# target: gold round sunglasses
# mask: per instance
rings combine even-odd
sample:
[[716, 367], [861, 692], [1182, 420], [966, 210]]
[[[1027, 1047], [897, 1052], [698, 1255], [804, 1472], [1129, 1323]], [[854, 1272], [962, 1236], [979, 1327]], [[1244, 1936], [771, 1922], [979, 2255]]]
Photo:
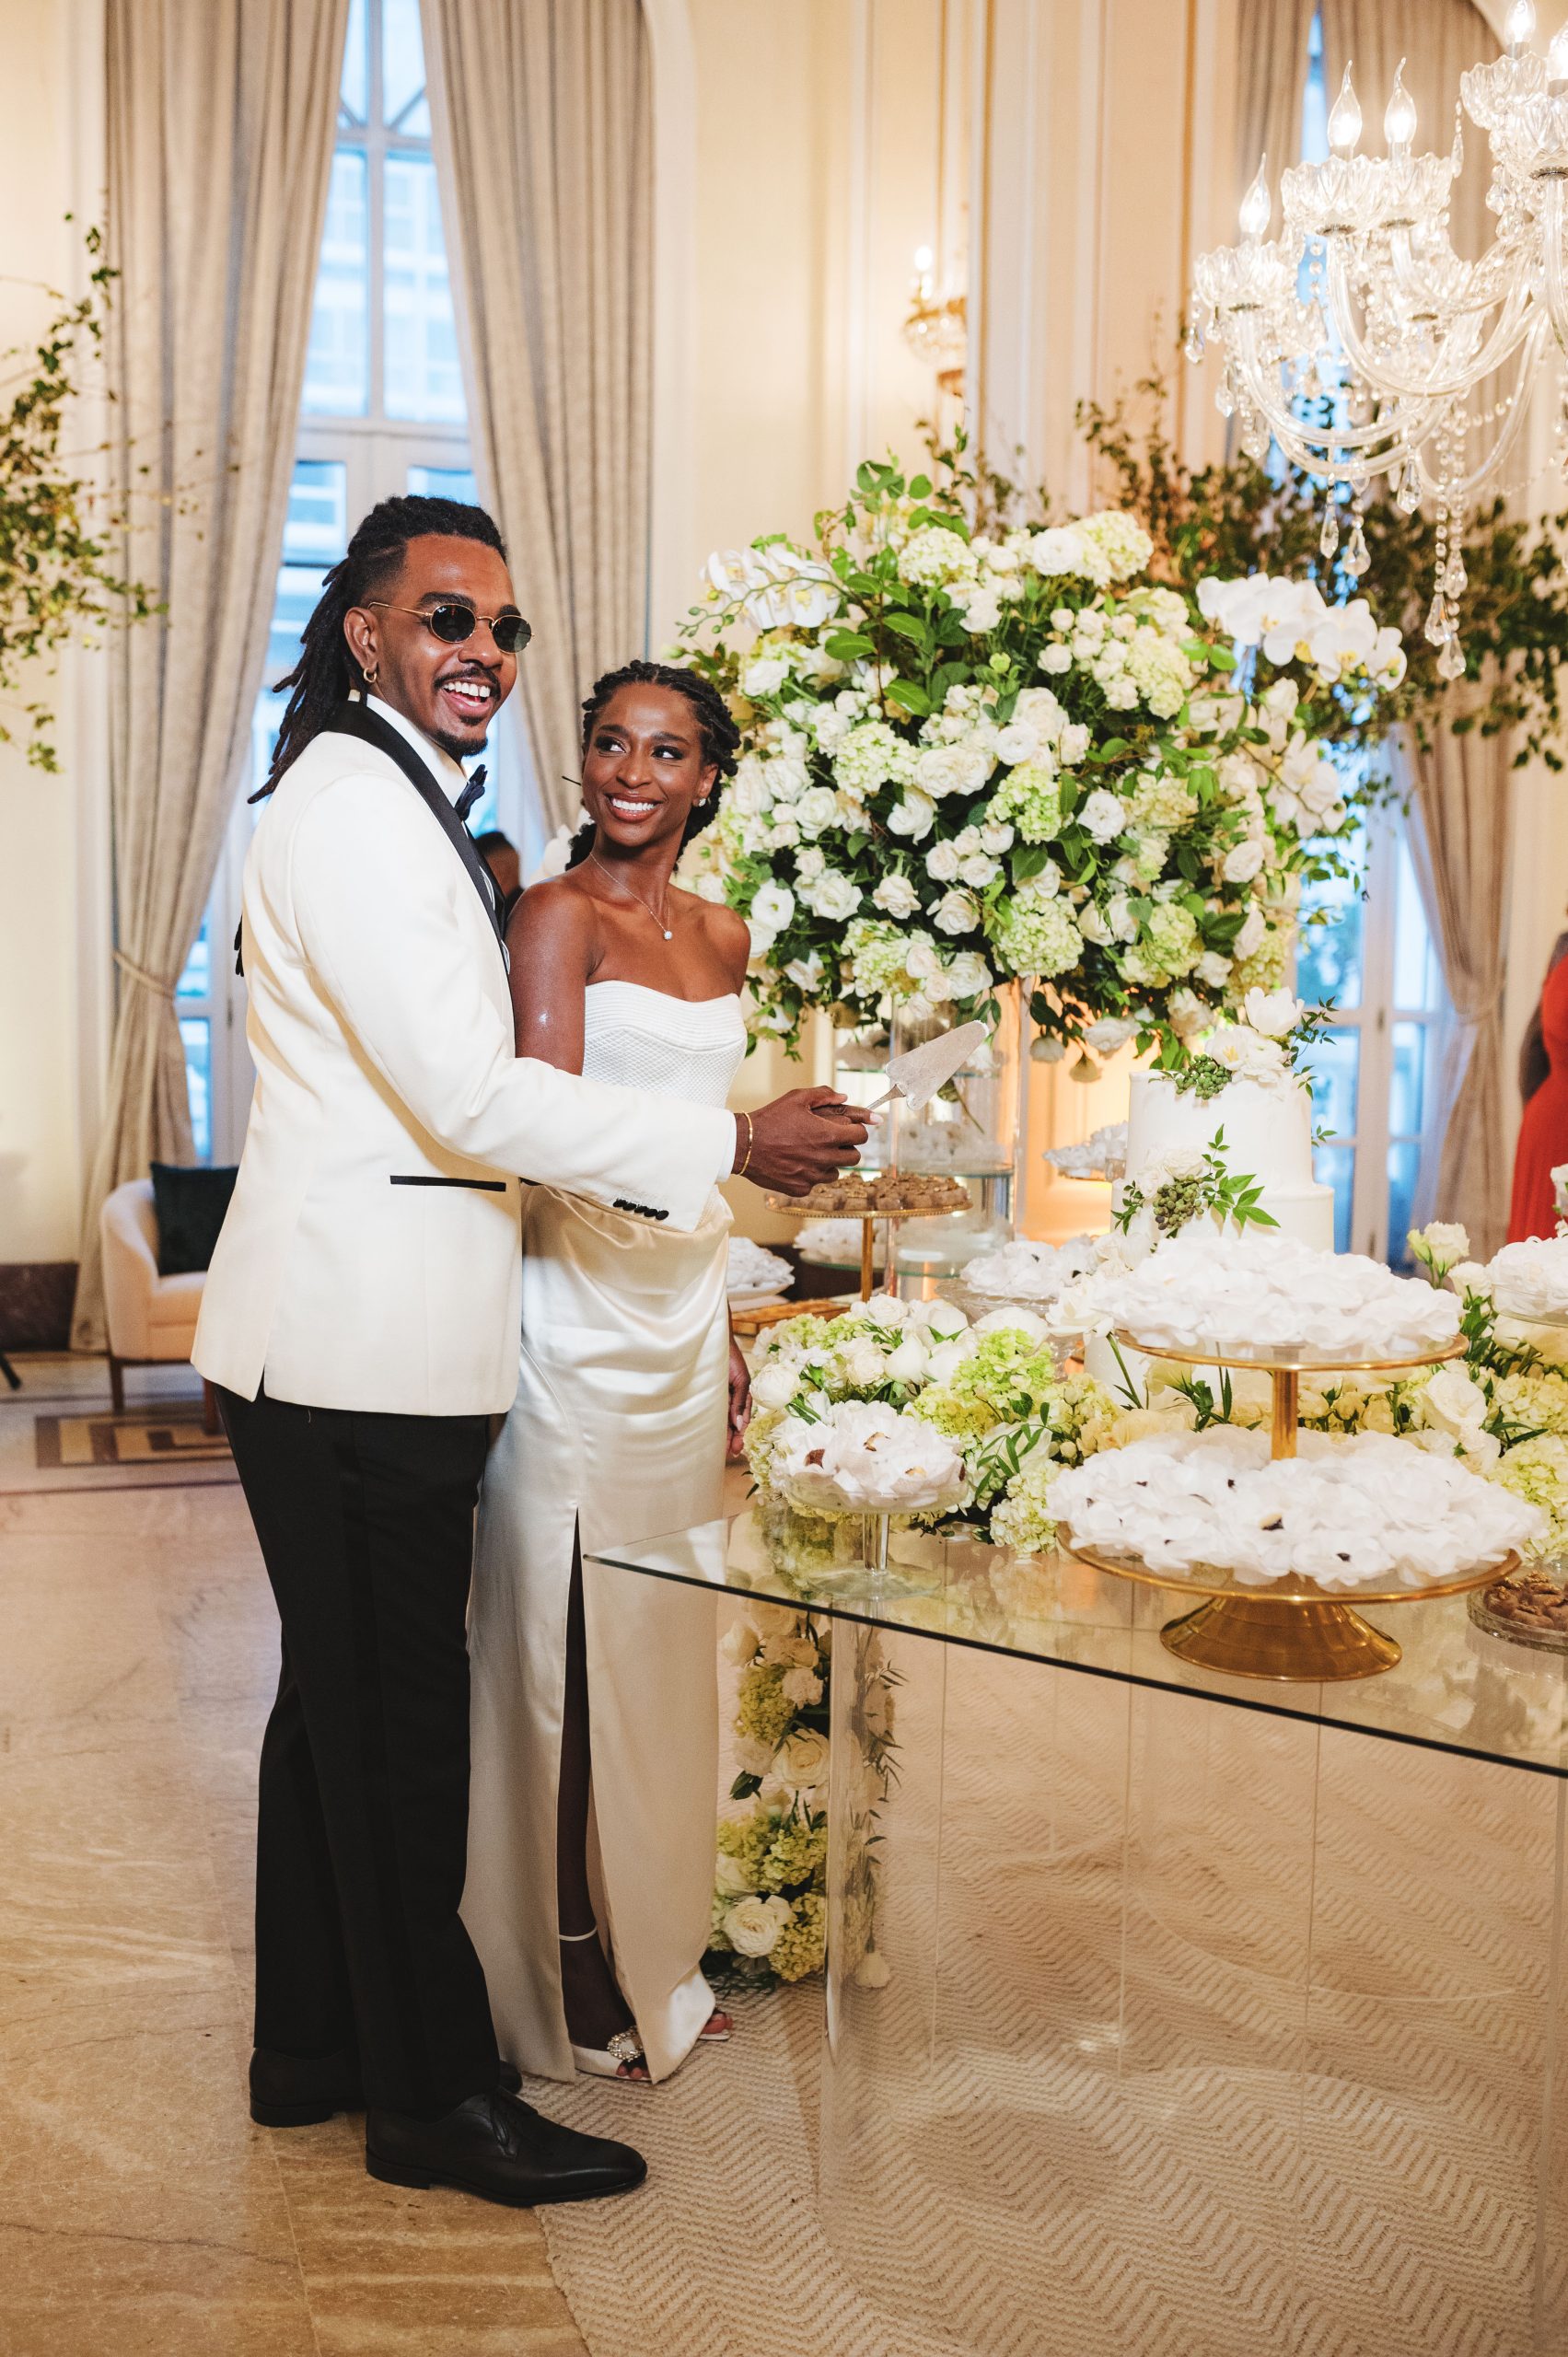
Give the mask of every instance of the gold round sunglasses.
[[457, 600], [443, 600], [429, 607], [411, 608], [385, 600], [366, 600], [370, 607], [409, 614], [424, 621], [436, 638], [445, 644], [457, 645], [472, 636], [480, 621], [487, 624], [498, 651], [507, 655], [523, 651], [531, 639], [531, 624], [515, 610], [494, 617], [479, 615], [473, 607]]

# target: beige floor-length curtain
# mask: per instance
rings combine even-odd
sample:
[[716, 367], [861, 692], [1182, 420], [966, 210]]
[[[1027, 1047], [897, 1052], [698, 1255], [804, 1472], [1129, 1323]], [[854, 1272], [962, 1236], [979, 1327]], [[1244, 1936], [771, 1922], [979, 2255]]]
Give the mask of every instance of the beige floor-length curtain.
[[[1270, 187], [1277, 192], [1281, 172], [1299, 160], [1304, 95], [1308, 67], [1308, 43], [1317, 0], [1240, 0], [1237, 27], [1238, 72], [1237, 194], [1238, 202], [1256, 174], [1261, 158], [1267, 155]], [[1277, 203], [1273, 227], [1279, 228]]]
[[[1435, 1178], [1429, 1197], [1437, 1215], [1467, 1226], [1473, 1256], [1485, 1260], [1505, 1240], [1513, 1134], [1504, 1116], [1503, 1007], [1506, 967], [1504, 925], [1511, 849], [1511, 744], [1506, 733], [1490, 737], [1440, 727], [1428, 752], [1402, 743], [1398, 761], [1415, 789], [1409, 837], [1419, 889], [1438, 947], [1454, 1014], [1439, 1075], [1433, 1133], [1438, 1140]], [[1479, 701], [1477, 689], [1458, 682], [1450, 693], [1453, 713], [1462, 713]]]
[[192, 1138], [173, 989], [198, 927], [247, 753], [253, 701], [259, 689], [291, 469], [332, 143], [348, 0], [107, 0], [106, 23], [110, 258], [118, 271], [110, 363], [117, 470], [127, 496], [126, 571], [156, 586], [166, 612], [115, 641], [110, 688], [110, 788], [119, 998], [103, 1129], [87, 1194], [73, 1340], [79, 1349], [104, 1343], [98, 1214], [105, 1194], [157, 1159], [190, 1160]]
[[470, 435], [479, 473], [495, 501], [521, 605], [536, 633], [519, 675], [542, 808], [552, 827], [576, 816], [580, 702], [597, 672], [644, 652], [647, 598], [651, 349], [652, 180], [649, 42], [638, 0], [421, 0], [426, 64], [449, 250], [459, 286], [466, 347]]

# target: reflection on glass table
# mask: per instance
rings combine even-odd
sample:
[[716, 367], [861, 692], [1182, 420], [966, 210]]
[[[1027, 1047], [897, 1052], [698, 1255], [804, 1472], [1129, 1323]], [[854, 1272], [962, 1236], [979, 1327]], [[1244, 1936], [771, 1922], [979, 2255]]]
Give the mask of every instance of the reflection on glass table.
[[[893, 1546], [918, 1558], [935, 1591], [874, 1608], [843, 1594], [855, 1544], [754, 1514], [587, 1559], [587, 1578], [708, 1586], [739, 1617], [766, 1601], [823, 1615], [830, 1625], [829, 1940], [816, 2213], [840, 2267], [893, 2322], [889, 2346], [998, 2357], [1558, 2357], [1568, 2345], [1568, 1996], [1561, 1936], [1568, 1782], [1564, 1665], [1474, 1631], [1461, 1599], [1399, 1607], [1404, 1661], [1366, 1688], [1260, 1689], [1191, 1673], [1157, 1643], [1167, 1604], [1077, 1564], [904, 1533]], [[744, 2033], [726, 2067], [745, 2073]]]

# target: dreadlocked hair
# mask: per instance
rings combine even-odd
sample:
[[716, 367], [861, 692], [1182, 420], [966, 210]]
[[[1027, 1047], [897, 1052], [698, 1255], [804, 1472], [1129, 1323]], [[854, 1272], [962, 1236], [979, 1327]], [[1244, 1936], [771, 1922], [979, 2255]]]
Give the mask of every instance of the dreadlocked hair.
[[[598, 678], [582, 706], [581, 750], [585, 754], [600, 714], [614, 694], [624, 686], [647, 684], [678, 693], [689, 702], [698, 726], [703, 766], [713, 766], [718, 772], [707, 801], [692, 806], [681, 838], [681, 849], [713, 821], [722, 784], [736, 773], [741, 732], [721, 693], [709, 679], [692, 669], [639, 658]], [[573, 836], [568, 851], [567, 868], [576, 866], [592, 853], [597, 832], [593, 820], [587, 820]]]
[[276, 691], [291, 690], [266, 780], [251, 801], [267, 796], [313, 738], [326, 728], [351, 691], [367, 687], [364, 673], [351, 655], [344, 633], [344, 617], [385, 589], [400, 570], [408, 543], [417, 537], [435, 535], [470, 540], [505, 554], [499, 529], [490, 515], [477, 506], [438, 497], [406, 495], [385, 499], [370, 510], [354, 533], [343, 558], [325, 574], [321, 596], [301, 632], [301, 657]]

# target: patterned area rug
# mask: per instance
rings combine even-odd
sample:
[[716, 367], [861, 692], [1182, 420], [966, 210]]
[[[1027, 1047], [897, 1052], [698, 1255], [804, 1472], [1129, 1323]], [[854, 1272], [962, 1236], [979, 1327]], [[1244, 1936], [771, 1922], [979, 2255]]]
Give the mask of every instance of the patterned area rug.
[[855, 2056], [828, 2082], [842, 2165], [817, 2185], [821, 1991], [740, 2000], [738, 2036], [652, 2092], [585, 2082], [540, 2096], [558, 2117], [638, 2142], [652, 2163], [648, 2188], [613, 2209], [542, 2212], [557, 2275], [593, 2357], [1559, 2357], [1567, 2347], [1568, 2007], [1552, 1939], [1563, 1839], [1562, 1788], [1548, 1779], [969, 1654], [947, 1666], [946, 1786], [938, 1779], [932, 1649], [903, 1646], [911, 1681], [900, 1695], [903, 1771], [885, 1911], [893, 1982], [848, 2000]]
[[200, 1405], [175, 1404], [166, 1408], [132, 1409], [121, 1414], [35, 1415], [35, 1460], [40, 1469], [146, 1466], [226, 1461], [231, 1457], [224, 1431], [206, 1432]]

